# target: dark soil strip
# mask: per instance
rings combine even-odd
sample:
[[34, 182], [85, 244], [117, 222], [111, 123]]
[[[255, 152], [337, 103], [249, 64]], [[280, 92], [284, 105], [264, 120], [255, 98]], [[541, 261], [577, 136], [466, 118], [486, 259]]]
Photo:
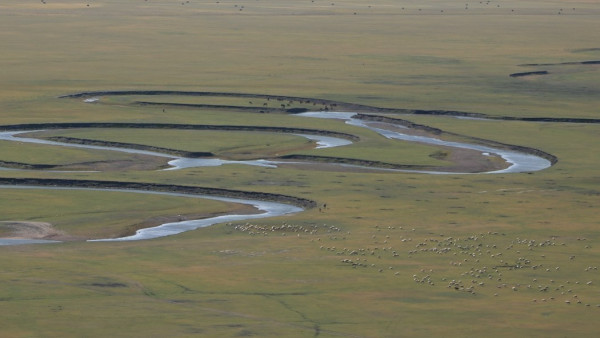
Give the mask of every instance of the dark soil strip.
[[546, 75], [550, 73], [547, 71], [534, 71], [532, 72], [525, 72], [515, 73], [508, 75], [511, 77], [521, 77], [539, 75]]
[[417, 115], [435, 115], [440, 116], [463, 117], [478, 118], [482, 119], [495, 120], [518, 121], [529, 122], [540, 122], [563, 123], [576, 123], [595, 124], [600, 123], [600, 119], [582, 118], [576, 118], [532, 117], [523, 117], [501, 116], [492, 116], [480, 113], [470, 113], [455, 111], [433, 110], [414, 110], [412, 114]]
[[571, 65], [595, 65], [600, 64], [600, 60], [592, 60], [590, 61], [584, 61], [572, 62], [552, 63], [532, 64], [521, 64], [518, 66], [525, 66], [523, 67], [530, 66], [550, 66]]
[[90, 284], [91, 286], [100, 287], [116, 288], [117, 287], [127, 287], [127, 285], [122, 283], [113, 282], [111, 283], [94, 283]]
[[293, 154], [277, 157], [277, 159], [288, 160], [297, 160], [327, 163], [345, 164], [361, 166], [373, 168], [404, 170], [434, 170], [438, 168], [433, 166], [413, 165], [405, 165], [389, 163], [385, 162], [364, 160], [347, 158], [333, 157], [322, 156], [306, 155], [298, 155]]
[[429, 127], [430, 126], [416, 124], [412, 122], [401, 119], [363, 114], [358, 114], [353, 117], [359, 119], [373, 121], [378, 121], [401, 125], [406, 126], [410, 126], [410, 128], [418, 129], [442, 135], [442, 134], [461, 137], [477, 143], [479, 144], [497, 148], [512, 150], [538, 156], [548, 160], [554, 165], [558, 162], [558, 158], [555, 156], [538, 149], [527, 147], [507, 144], [490, 140], [475, 137], [467, 136], [455, 133], [442, 131], [440, 129]]
[[[141, 91], [131, 90], [129, 91], [99, 91], [83, 92], [59, 96], [59, 98], [89, 98], [105, 96], [121, 96], [144, 95], [152, 96], [169, 95], [183, 96], [226, 97], [264, 99], [268, 101], [295, 102], [306, 104], [312, 104], [316, 110], [347, 110], [370, 112], [409, 113], [411, 111], [406, 109], [384, 108], [344, 102], [324, 99], [301, 97], [260, 94], [242, 93], [214, 92], [178, 91], [165, 91], [157, 90]], [[161, 103], [157, 102], [152, 104], [173, 105], [187, 105], [193, 108], [193, 104], [181, 104]], [[282, 110], [275, 107], [277, 112]], [[209, 105], [206, 107], [215, 107]]]
[[[379, 107], [338, 101], [312, 98], [288, 96], [284, 96], [260, 94], [238, 93], [214, 92], [174, 91], [163, 91], [155, 90], [149, 91], [132, 90], [128, 91], [99, 91], [83, 92], [60, 96], [59, 98], [89, 98], [103, 96], [113, 96], [146, 95], [155, 96], [164, 95], [233, 97], [258, 98], [269, 100], [296, 102], [307, 104], [322, 105], [314, 109], [325, 111], [333, 110], [340, 111], [350, 111], [368, 113], [406, 114], [425, 115], [434, 115], [460, 117], [466, 117], [499, 120], [511, 120], [531, 122], [578, 123], [600, 123], [600, 119], [576, 118], [555, 118], [545, 117], [535, 118], [503, 116], [492, 116], [480, 113], [440, 110], [427, 110]], [[165, 103], [157, 103], [151, 104], [176, 106], [183, 105], [199, 108], [206, 107], [215, 107], [212, 105], [204, 105]], [[580, 64], [600, 64], [600, 61], [584, 61]], [[293, 108], [286, 111], [291, 113], [298, 112], [304, 112], [304, 108], [298, 108], [301, 109], [297, 111]], [[529, 64], [524, 66], [531, 66], [554, 65], [557, 64]], [[245, 107], [231, 106], [235, 109], [242, 109]], [[282, 112], [282, 109], [274, 108], [276, 112]], [[249, 107], [248, 112], [257, 107]], [[226, 106], [216, 106], [225, 108]]]
[[244, 106], [222, 105], [200, 104], [173, 103], [162, 102], [135, 101], [133, 104], [145, 106], [177, 107], [203, 109], [226, 110], [236, 110], [247, 111], [255, 113], [278, 113], [287, 112], [287, 110], [279, 108], [266, 107]]
[[82, 180], [58, 179], [26, 178], [0, 178], [0, 185], [9, 185], [51, 187], [64, 187], [106, 189], [125, 189], [149, 191], [177, 193], [195, 195], [209, 195], [233, 198], [246, 199], [292, 204], [307, 209], [316, 207], [316, 202], [308, 199], [272, 193], [252, 192], [217, 188], [190, 186], [172, 185], [152, 183], [126, 182], [110, 181]]
[[187, 103], [154, 102], [144, 101], [135, 101], [132, 103], [142, 106], [152, 106], [175, 107], [203, 108], [215, 109], [230, 110], [235, 110], [248, 111], [254, 113], [289, 113], [293, 114], [304, 113], [310, 110], [303, 108], [288, 108], [290, 109], [282, 108], [263, 107], [241, 106], [231, 106], [215, 104]]
[[205, 108], [219, 110], [234, 110], [247, 111], [255, 113], [290, 113], [295, 114], [310, 111], [306, 108], [291, 108], [287, 109], [283, 108], [264, 107], [254, 106], [246, 106], [224, 105], [200, 104], [176, 103], [159, 102], [139, 101], [134, 101], [133, 104], [145, 106], [146, 105], [152, 106], [175, 107]]
[[0, 130], [6, 131], [23, 130], [58, 129], [93, 128], [111, 128], [142, 129], [167, 129], [190, 130], [206, 130], [229, 131], [249, 131], [272, 132], [318, 135], [337, 137], [354, 141], [358, 141], [359, 137], [349, 134], [324, 130], [303, 128], [283, 127], [251, 126], [219, 125], [172, 124], [150, 123], [121, 123], [102, 122], [98, 123], [50, 123], [28, 124], [5, 125], [0, 126]]
[[502, 117], [501, 120], [513, 120], [517, 121], [536, 122], [543, 122], [566, 123], [582, 123], [593, 124], [600, 123], [600, 119], [575, 118], [560, 118], [538, 117], [525, 117], [521, 118], [511, 117]]
[[31, 164], [16, 162], [4, 161], [0, 161], [0, 167], [6, 168], [19, 169], [24, 170], [22, 169], [31, 170], [44, 170], [55, 169], [59, 166], [48, 164]]
[[157, 152], [190, 158], [214, 157], [214, 154], [210, 152], [191, 152], [167, 148], [157, 147], [138, 144], [117, 142], [96, 140], [56, 136], [58, 137], [50, 137], [45, 139], [64, 143], [77, 144], [99, 146], [119, 148], [124, 148]]

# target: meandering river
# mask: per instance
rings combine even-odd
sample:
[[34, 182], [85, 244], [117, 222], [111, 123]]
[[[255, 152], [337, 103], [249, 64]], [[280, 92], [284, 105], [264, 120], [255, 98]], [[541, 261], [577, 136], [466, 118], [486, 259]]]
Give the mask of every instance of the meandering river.
[[[495, 154], [501, 157], [509, 164], [508, 168], [486, 172], [487, 174], [528, 172], [542, 170], [551, 166], [551, 162], [544, 158], [530, 154], [480, 145], [458, 142], [446, 141], [432, 137], [411, 135], [397, 131], [399, 125], [387, 123], [392, 128], [388, 129], [382, 128], [386, 123], [379, 122], [375, 124], [355, 118], [355, 113], [347, 112], [308, 112], [295, 115], [306, 118], [316, 118], [339, 119], [350, 125], [369, 129], [387, 138], [391, 139], [479, 151], [484, 156]], [[278, 216], [301, 212], [302, 208], [287, 204], [246, 199], [229, 198], [206, 195], [195, 195], [148, 191], [144, 190], [94, 189], [101, 190], [122, 191], [126, 193], [148, 193], [211, 199], [254, 206], [259, 212], [255, 214], [225, 215], [202, 219], [167, 223], [155, 227], [138, 230], [134, 235], [120, 238], [98, 239], [92, 241], [118, 241], [143, 240], [167, 236], [219, 223]], [[67, 143], [45, 140], [22, 136], [22, 134], [32, 132], [32, 130], [22, 130], [0, 132], [0, 140], [18, 142], [36, 143], [56, 146], [106, 150], [140, 154], [170, 158], [168, 170], [178, 170], [186, 168], [206, 166], [217, 166], [229, 164], [241, 164], [270, 167], [274, 167], [287, 162], [272, 160], [263, 160], [233, 161], [214, 158], [203, 159], [180, 157], [164, 153], [134, 149]], [[344, 146], [353, 143], [347, 139], [318, 135], [296, 134], [316, 142], [316, 148], [324, 148]], [[13, 239], [0, 239], [0, 245], [51, 243], [56, 243], [56, 241]], [[424, 171], [413, 170], [399, 170], [397, 171], [431, 174], [459, 174], [455, 172]], [[36, 186], [0, 186], [3, 189], [50, 189]], [[87, 189], [89, 188], [57, 187], [51, 189]]]

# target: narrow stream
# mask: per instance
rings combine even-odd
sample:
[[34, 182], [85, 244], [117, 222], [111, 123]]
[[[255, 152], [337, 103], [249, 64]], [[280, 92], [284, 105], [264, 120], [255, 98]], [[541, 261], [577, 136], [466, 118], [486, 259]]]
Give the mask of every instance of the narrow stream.
[[[414, 142], [480, 151], [482, 155], [491, 154], [496, 154], [511, 164], [509, 167], [500, 170], [485, 172], [486, 173], [513, 173], [537, 171], [545, 169], [551, 166], [551, 162], [539, 156], [508, 150], [501, 149], [480, 145], [458, 142], [446, 141], [431, 137], [411, 135], [371, 126], [368, 122], [354, 118], [355, 113], [348, 112], [308, 112], [297, 114], [299, 116], [318, 118], [337, 119], [345, 120], [347, 124], [369, 129], [378, 133], [386, 138]], [[453, 173], [430, 171], [411, 171], [416, 172], [432, 174], [457, 174]], [[397, 128], [403, 126], [397, 125], [391, 125]]]
[[[296, 213], [302, 211], [302, 208], [292, 205], [281, 203], [263, 201], [247, 199], [232, 198], [198, 194], [188, 194], [152, 191], [129, 189], [108, 189], [65, 187], [18, 186], [6, 185], [0, 185], [0, 189], [41, 189], [64, 190], [79, 190], [110, 191], [137, 194], [153, 194], [191, 198], [198, 198], [250, 205], [257, 209], [258, 212], [253, 214], [230, 214], [195, 220], [189, 220], [167, 223], [154, 227], [137, 230], [136, 234], [126, 237], [90, 240], [90, 242], [105, 241], [119, 241], [142, 240], [157, 238], [176, 234], [220, 223], [262, 218], [279, 216]], [[51, 243], [60, 243], [59, 241], [45, 240], [11, 239], [0, 239], [0, 246], [5, 245], [30, 244]]]
[[[127, 153], [147, 155], [172, 159], [167, 163], [172, 167], [162, 170], [176, 170], [188, 168], [198, 167], [219, 166], [227, 164], [239, 164], [268, 167], [277, 167], [277, 163], [283, 163], [280, 161], [273, 161], [261, 159], [257, 160], [247, 160], [241, 161], [227, 160], [216, 158], [187, 158], [158, 152], [116, 147], [88, 145], [54, 141], [21, 136], [18, 135], [34, 132], [39, 132], [43, 130], [22, 130], [20, 131], [8, 131], [0, 132], [0, 140], [7, 141], [31, 143], [76, 148], [114, 151]], [[293, 134], [316, 142], [316, 149], [337, 147], [350, 144], [353, 142], [348, 140], [329, 136], [301, 134]]]

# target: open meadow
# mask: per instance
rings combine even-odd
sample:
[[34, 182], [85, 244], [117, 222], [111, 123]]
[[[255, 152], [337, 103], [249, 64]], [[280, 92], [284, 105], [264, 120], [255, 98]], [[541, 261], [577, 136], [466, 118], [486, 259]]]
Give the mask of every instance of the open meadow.
[[[590, 337], [599, 335], [600, 297], [600, 124], [600, 3], [590, 0], [499, 0], [481, 1], [433, 0], [212, 0], [54, 0], [32, 1], [4, 0], [0, 8], [0, 239], [57, 240], [46, 244], [0, 245], [0, 337], [240, 337], [430, 337], [438, 334], [451, 337]], [[86, 241], [133, 235], [137, 230], [167, 223], [232, 214], [256, 214], [253, 205], [193, 197], [199, 193], [290, 204], [304, 210], [266, 218], [225, 222], [164, 237], [134, 241]], [[510, 165], [499, 153], [386, 138], [381, 130], [522, 152], [549, 162], [542, 170], [502, 171]], [[360, 113], [354, 120], [306, 117], [311, 111]], [[227, 164], [175, 167], [174, 161], [219, 160]], [[347, 145], [319, 147], [325, 136]]]

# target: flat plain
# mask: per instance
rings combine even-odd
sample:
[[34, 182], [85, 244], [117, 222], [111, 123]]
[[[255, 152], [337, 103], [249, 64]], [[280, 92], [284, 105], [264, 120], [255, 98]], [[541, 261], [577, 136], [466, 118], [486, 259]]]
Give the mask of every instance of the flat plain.
[[[319, 0], [123, 1], [111, 0], [26, 2], [9, 0], [0, 5], [0, 128], [21, 124], [96, 123], [210, 125], [316, 129], [355, 135], [361, 141], [340, 148], [317, 149], [306, 139], [286, 133], [90, 128], [57, 129], [37, 133], [37, 137], [61, 137], [118, 142], [189, 151], [210, 152], [229, 159], [261, 158], [291, 154], [383, 162], [396, 165], [447, 166], [454, 150], [428, 145], [390, 140], [370, 131], [333, 120], [301, 118], [285, 112], [289, 108], [323, 108], [313, 103], [271, 100], [266, 97], [307, 98], [397, 110], [383, 114], [453, 134], [541, 150], [559, 159], [549, 168], [535, 172], [490, 174], [429, 174], [286, 166], [271, 168], [235, 164], [164, 171], [166, 159], [104, 151], [0, 141], [1, 179], [61, 179], [181, 185], [289, 195], [315, 201], [317, 206], [296, 214], [246, 222], [226, 223], [153, 240], [121, 242], [87, 242], [83, 239], [120, 236], [164, 220], [191, 218], [242, 210], [243, 206], [201, 199], [107, 191], [0, 188], [0, 236], [9, 238], [20, 224], [50, 224], [64, 241], [58, 244], [0, 246], [0, 335], [9, 337], [304, 336], [400, 337], [407, 336], [597, 336], [600, 311], [600, 218], [599, 132], [600, 106], [600, 4], [586, 0], [466, 1]], [[125, 90], [257, 94], [253, 96], [107, 95], [92, 103], [62, 96], [80, 92]], [[439, 112], [485, 114], [489, 119], [456, 118]], [[45, 166], [63, 166], [61, 170], [39, 169]]]

